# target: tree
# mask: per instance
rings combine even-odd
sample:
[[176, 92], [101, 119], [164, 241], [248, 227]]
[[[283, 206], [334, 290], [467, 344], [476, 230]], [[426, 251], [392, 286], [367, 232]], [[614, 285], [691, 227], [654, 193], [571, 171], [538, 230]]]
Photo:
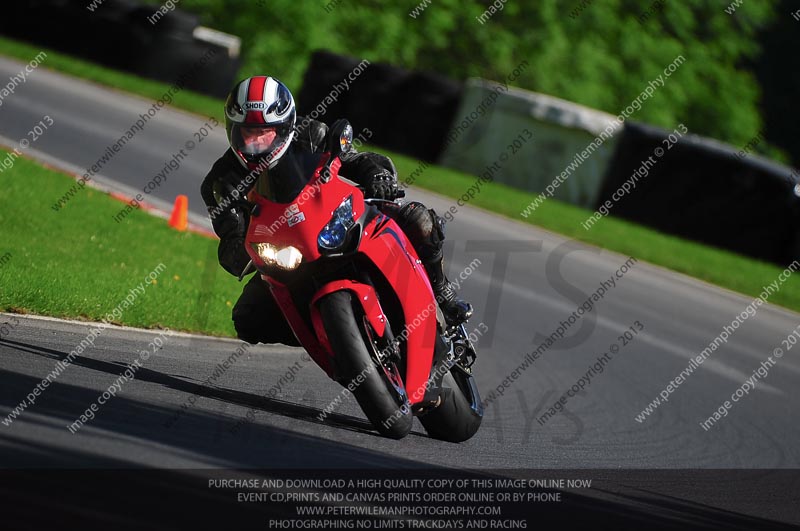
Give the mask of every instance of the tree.
[[[543, 0], [527, 5], [511, 0], [505, 3], [473, 0], [403, 0], [387, 5], [376, 0], [324, 0], [317, 3], [292, 0], [183, 0], [181, 7], [201, 14], [206, 24], [241, 36], [246, 56], [241, 76], [269, 71], [297, 90], [312, 51], [319, 48], [414, 69], [428, 69], [459, 79], [474, 76], [503, 81], [523, 59], [530, 65], [514, 83], [521, 88], [543, 92], [617, 115], [679, 55], [686, 60], [632, 119], [670, 128], [683, 122], [691, 131], [743, 146], [760, 132], [764, 124], [759, 108], [761, 89], [749, 66], [759, 54], [758, 33], [774, 19], [777, 0], [742, 3], [732, 15], [722, 6], [703, 0], [594, 0], [572, 0], [571, 4], [556, 0]], [[477, 19], [492, 5], [503, 7], [482, 22]], [[758, 150], [775, 155], [780, 153], [762, 143]]]

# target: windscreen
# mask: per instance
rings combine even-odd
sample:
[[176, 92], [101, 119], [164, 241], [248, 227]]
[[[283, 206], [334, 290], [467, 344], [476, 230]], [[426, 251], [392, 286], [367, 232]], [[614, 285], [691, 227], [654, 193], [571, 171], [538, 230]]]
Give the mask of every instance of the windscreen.
[[271, 201], [279, 203], [290, 203], [300, 194], [304, 187], [308, 184], [321, 160], [323, 154], [291, 150], [282, 159], [276, 167], [266, 171], [258, 178], [254, 188], [257, 194]]

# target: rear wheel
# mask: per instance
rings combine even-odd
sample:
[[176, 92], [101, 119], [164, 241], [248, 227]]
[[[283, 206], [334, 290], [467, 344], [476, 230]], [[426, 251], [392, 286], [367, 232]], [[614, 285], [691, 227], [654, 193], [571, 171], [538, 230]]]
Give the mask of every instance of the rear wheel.
[[337, 375], [341, 384], [351, 390], [364, 413], [378, 432], [387, 437], [398, 439], [406, 436], [411, 430], [413, 419], [400, 374], [394, 362], [381, 360], [378, 350], [373, 342], [373, 333], [360, 307], [353, 304], [350, 291], [337, 291], [320, 299], [319, 306], [323, 323], [335, 356]]

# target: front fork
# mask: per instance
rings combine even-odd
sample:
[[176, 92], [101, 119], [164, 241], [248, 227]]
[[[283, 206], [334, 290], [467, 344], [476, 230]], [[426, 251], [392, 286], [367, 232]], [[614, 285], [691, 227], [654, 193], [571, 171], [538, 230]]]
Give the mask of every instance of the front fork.
[[423, 416], [438, 405], [438, 398], [433, 400], [434, 394], [438, 397], [442, 379], [449, 372], [474, 411], [482, 416], [483, 412], [479, 393], [472, 372], [471, 368], [476, 360], [476, 351], [463, 324], [448, 328], [444, 333], [440, 333], [438, 339], [431, 371], [431, 380], [433, 384], [430, 389], [431, 394], [422, 402], [413, 407], [414, 415]]
[[464, 396], [470, 404], [471, 409], [482, 417], [484, 410], [476, 383], [472, 373], [472, 366], [476, 360], [476, 351], [472, 342], [469, 338], [463, 323], [447, 331], [453, 330], [451, 334], [446, 334], [445, 337], [452, 346], [452, 363], [451, 374]]
[[473, 344], [469, 337], [463, 323], [454, 328], [454, 332], [449, 336], [445, 333], [445, 339], [453, 344], [453, 351], [456, 364], [460, 366], [465, 371], [471, 374], [471, 366], [475, 363], [477, 355]]

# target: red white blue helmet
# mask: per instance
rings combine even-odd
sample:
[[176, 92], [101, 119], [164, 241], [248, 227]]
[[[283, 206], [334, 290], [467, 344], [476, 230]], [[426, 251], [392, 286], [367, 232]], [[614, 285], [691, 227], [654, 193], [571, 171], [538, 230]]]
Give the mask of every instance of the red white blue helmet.
[[277, 79], [267, 76], [254, 76], [239, 82], [230, 92], [225, 105], [225, 118], [227, 134], [230, 146], [243, 165], [251, 170], [273, 168], [288, 149], [294, 137], [294, 129], [296, 118], [295, 102], [289, 89]]

